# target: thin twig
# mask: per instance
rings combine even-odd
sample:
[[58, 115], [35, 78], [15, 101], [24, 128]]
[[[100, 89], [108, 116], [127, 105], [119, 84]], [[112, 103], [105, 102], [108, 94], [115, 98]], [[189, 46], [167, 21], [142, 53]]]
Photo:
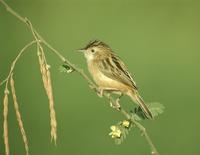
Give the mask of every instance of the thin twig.
[[4, 84], [7, 80], [7, 78], [3, 80], [0, 84], [0, 86]]
[[41, 42], [45, 44], [48, 48], [58, 56], [63, 62], [64, 63], [68, 64], [71, 68], [77, 72], [87, 81], [89, 85], [94, 86], [92, 87], [97, 88], [96, 86], [84, 72], [83, 70], [77, 67], [77, 66], [70, 62], [70, 61], [60, 54], [61, 53], [54, 48], [47, 42], [39, 35], [41, 39]]
[[[44, 40], [42, 36], [38, 33], [32, 25], [32, 23], [30, 26], [30, 21], [25, 18], [24, 18], [17, 13], [12, 9], [2, 0], [0, 0], [0, 1], [5, 7], [7, 11], [24, 23], [30, 28], [33, 35], [36, 40], [35, 42], [39, 43], [38, 42], [38, 40], [45, 44], [48, 48], [52, 50], [61, 60], [63, 62], [67, 64], [73, 69], [81, 75], [89, 84], [90, 88], [91, 88], [95, 90], [95, 93], [98, 89], [97, 87], [84, 72], [84, 71], [73, 64], [67, 59], [58, 51], [51, 46], [48, 42]], [[158, 155], [158, 153], [152, 141], [147, 133], [145, 128], [139, 123], [132, 118], [130, 114], [123, 109], [121, 107], [121, 110], [119, 110], [126, 118], [131, 119], [131, 120], [140, 130], [143, 134], [147, 141], [151, 149], [151, 154], [154, 155]], [[111, 98], [110, 96], [105, 93], [104, 92], [103, 96], [110, 100]], [[4, 80], [3, 82], [5, 82]]]
[[0, 85], [0, 86], [4, 84], [6, 82], [8, 82], [11, 75], [15, 67], [16, 62], [18, 61], [21, 56], [26, 50], [28, 48], [35, 43], [37, 42], [35, 41], [31, 41], [30, 43], [26, 44], [18, 54], [12, 63], [11, 66], [9, 73], [5, 80], [2, 81]]
[[[121, 108], [117, 110], [122, 113], [127, 119], [128, 120], [129, 120], [134, 124], [135, 124], [136, 127], [141, 131], [142, 135], [143, 136], [144, 136], [146, 140], [149, 145], [151, 150], [151, 154], [154, 155], [159, 155], [159, 154], [156, 148], [147, 132], [144, 126], [143, 126], [130, 115], [125, 109]], [[105, 93], [104, 92], [104, 97], [105, 97], [114, 104], [115, 104], [115, 100], [107, 94]]]
[[0, 0], [0, 1], [4, 6], [8, 12], [9, 12], [16, 17], [21, 21], [25, 23], [26, 23], [26, 20], [17, 13], [10, 7], [9, 6], [7, 3], [2, 0]]
[[151, 139], [146, 130], [144, 127], [145, 126], [143, 126], [135, 120], [134, 119], [133, 117], [130, 118], [130, 115], [127, 113], [129, 112], [127, 112], [123, 109], [120, 110], [122, 114], [124, 114], [127, 118], [128, 120], [129, 118], [131, 120], [133, 124], [135, 124], [136, 127], [139, 128], [140, 132], [141, 130], [142, 136], [144, 136], [147, 142], [150, 146], [151, 150], [151, 154], [154, 155], [159, 155], [157, 150]]

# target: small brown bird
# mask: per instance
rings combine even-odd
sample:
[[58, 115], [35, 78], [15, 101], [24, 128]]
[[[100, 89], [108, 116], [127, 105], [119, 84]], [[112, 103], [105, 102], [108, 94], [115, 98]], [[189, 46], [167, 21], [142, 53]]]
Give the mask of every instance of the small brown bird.
[[103, 42], [96, 40], [91, 42], [87, 45], [87, 46], [79, 50], [79, 51], [83, 52], [85, 57], [87, 61], [88, 69], [92, 76], [95, 82], [99, 87], [101, 93], [99, 94], [103, 95], [103, 91], [116, 92], [120, 93], [121, 95], [125, 94], [129, 96], [133, 101], [139, 105], [145, 114], [148, 118], [153, 118], [153, 117], [150, 111], [139, 94], [135, 83], [131, 75], [128, 71], [124, 63], [120, 59], [112, 50], [108, 45]]

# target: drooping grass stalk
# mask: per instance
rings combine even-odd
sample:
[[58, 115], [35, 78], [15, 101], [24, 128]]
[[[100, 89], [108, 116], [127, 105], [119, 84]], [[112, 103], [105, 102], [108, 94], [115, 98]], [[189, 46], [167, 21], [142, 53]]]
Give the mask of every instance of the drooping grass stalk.
[[15, 110], [16, 114], [17, 122], [18, 120], [18, 125], [20, 129], [24, 144], [26, 152], [26, 155], [30, 155], [29, 154], [28, 139], [27, 138], [23, 123], [21, 116], [21, 114], [19, 110], [19, 105], [17, 99], [15, 87], [15, 83], [13, 77], [13, 73], [11, 74], [10, 83], [11, 89], [13, 100]]

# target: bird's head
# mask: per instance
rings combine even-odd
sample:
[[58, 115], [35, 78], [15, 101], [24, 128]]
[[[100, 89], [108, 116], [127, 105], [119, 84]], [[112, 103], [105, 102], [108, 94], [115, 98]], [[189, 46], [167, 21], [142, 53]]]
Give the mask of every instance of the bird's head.
[[79, 51], [84, 53], [84, 55], [88, 62], [89, 61], [94, 60], [105, 56], [109, 54], [111, 51], [110, 47], [108, 45], [101, 41], [95, 40], [90, 42], [83, 48], [79, 49]]

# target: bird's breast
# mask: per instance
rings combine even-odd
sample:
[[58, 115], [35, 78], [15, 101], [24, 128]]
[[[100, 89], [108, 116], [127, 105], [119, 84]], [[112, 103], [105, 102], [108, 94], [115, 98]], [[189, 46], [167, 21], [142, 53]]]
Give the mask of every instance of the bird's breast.
[[97, 65], [94, 63], [88, 63], [88, 68], [91, 75], [92, 75], [93, 79], [98, 86], [101, 87], [112, 88], [117, 89], [122, 91], [126, 91], [127, 87], [127, 86], [120, 82], [114, 79], [108, 77], [102, 73], [99, 69], [98, 65]]
[[100, 71], [98, 66], [96, 64], [92, 63], [88, 63], [88, 67], [89, 71], [93, 78], [97, 85], [98, 83], [99, 86], [112, 81], [113, 80], [107, 77]]

